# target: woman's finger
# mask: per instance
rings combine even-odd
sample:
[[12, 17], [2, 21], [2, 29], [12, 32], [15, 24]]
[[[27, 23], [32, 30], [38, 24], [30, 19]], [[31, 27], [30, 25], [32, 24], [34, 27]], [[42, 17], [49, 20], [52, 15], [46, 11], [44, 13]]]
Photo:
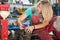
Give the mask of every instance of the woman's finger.
[[29, 29], [24, 30], [28, 33], [32, 32], [29, 30], [31, 29]]

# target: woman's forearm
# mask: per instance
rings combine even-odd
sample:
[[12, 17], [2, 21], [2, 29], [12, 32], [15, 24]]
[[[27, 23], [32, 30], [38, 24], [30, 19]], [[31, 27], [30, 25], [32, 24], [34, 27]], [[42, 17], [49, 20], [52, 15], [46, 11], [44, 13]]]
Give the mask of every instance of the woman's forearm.
[[36, 25], [34, 25], [35, 29], [40, 29], [46, 27], [49, 23], [48, 22], [44, 22], [44, 23]]
[[18, 18], [17, 21], [18, 26], [22, 26], [22, 24], [20, 18]]
[[20, 16], [17, 20], [18, 26], [22, 26], [22, 21], [27, 17], [25, 13], [24, 14]]

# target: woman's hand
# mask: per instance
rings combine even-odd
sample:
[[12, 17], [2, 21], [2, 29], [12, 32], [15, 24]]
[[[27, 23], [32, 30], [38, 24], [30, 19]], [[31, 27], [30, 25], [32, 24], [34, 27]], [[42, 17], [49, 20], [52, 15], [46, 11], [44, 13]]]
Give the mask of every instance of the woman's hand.
[[19, 17], [16, 22], [17, 24], [20, 28], [21, 30], [25, 29], [21, 26], [23, 26], [22, 23], [23, 22], [26, 17], [27, 19], [27, 15], [24, 13], [20, 16]]
[[25, 30], [27, 33], [32, 33], [33, 29], [34, 31], [34, 26], [28, 26], [30, 27], [26, 27]]
[[20, 28], [20, 30], [24, 30], [25, 29], [24, 26], [19, 26]]

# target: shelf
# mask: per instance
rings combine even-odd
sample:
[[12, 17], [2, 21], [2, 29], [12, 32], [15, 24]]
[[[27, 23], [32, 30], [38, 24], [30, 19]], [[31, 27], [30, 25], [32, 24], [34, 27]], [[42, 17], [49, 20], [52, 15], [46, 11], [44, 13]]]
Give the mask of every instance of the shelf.
[[26, 5], [14, 4], [10, 4], [10, 7], [22, 8], [28, 8], [34, 6], [32, 5]]

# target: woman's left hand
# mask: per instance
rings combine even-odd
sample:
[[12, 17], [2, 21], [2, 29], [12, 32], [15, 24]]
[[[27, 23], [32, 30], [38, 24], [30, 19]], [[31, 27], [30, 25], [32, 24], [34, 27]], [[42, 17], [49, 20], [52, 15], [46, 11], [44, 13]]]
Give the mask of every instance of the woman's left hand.
[[32, 33], [33, 29], [34, 31], [34, 26], [28, 26], [30, 27], [26, 27], [25, 30], [27, 33]]

